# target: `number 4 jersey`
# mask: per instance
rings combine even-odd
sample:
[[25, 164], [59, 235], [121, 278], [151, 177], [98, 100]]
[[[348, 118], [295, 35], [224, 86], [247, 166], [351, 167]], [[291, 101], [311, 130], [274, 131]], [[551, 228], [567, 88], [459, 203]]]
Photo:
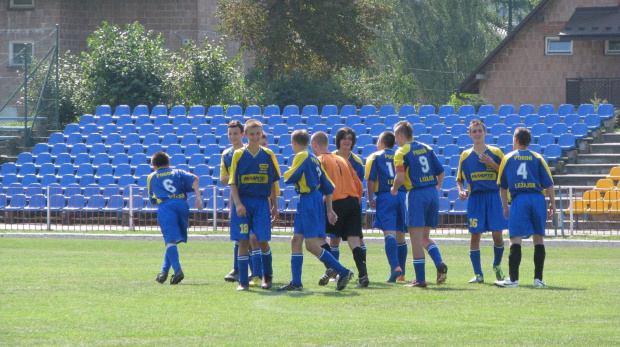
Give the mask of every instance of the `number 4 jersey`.
[[422, 188], [434, 186], [438, 184], [436, 177], [444, 172], [444, 168], [433, 151], [431, 146], [413, 140], [397, 150], [394, 157], [394, 163], [396, 167], [396, 172], [405, 172], [404, 186], [408, 190], [415, 188]]
[[158, 170], [150, 174], [147, 179], [148, 194], [152, 202], [160, 204], [164, 201], [171, 199], [187, 199], [187, 193], [193, 191], [192, 186], [196, 176], [185, 171], [168, 168], [161, 168]]
[[552, 176], [547, 164], [540, 154], [529, 150], [516, 150], [506, 155], [503, 159], [500, 165], [497, 182], [500, 187], [509, 191], [512, 199], [520, 193], [542, 193], [542, 190], [553, 185]]

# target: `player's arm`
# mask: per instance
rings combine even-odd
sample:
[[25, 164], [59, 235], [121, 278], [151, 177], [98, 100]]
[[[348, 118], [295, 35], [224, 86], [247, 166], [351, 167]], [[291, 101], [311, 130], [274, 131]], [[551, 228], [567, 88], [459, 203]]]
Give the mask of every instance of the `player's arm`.
[[464, 175], [463, 168], [463, 163], [465, 159], [465, 153], [466, 152], [462, 153], [460, 158], [458, 167], [457, 169], [456, 182], [459, 194], [459, 199], [462, 200], [466, 200], [468, 197], [468, 191], [464, 189], [464, 184], [463, 184], [465, 173]]
[[246, 209], [240, 200], [238, 188], [237, 183], [235, 180], [235, 175], [237, 168], [237, 164], [242, 154], [242, 151], [236, 151], [233, 155], [230, 172], [229, 178], [229, 183], [231, 187], [231, 197], [235, 205], [236, 211], [238, 216], [246, 216]]
[[286, 184], [294, 184], [298, 182], [301, 178], [304, 172], [302, 166], [305, 162], [308, 157], [308, 151], [303, 151], [296, 154], [293, 160], [293, 164], [291, 166], [288, 170], [284, 172], [284, 179]]
[[338, 218], [336, 213], [333, 211], [332, 202], [332, 198], [333, 198], [332, 194], [329, 194], [325, 196], [326, 200], [325, 204], [326, 208], [326, 216], [330, 224], [335, 225], [335, 222], [336, 224]]
[[196, 176], [193, 182], [192, 187], [193, 190], [195, 195], [195, 208], [199, 210], [202, 210], [202, 200], [201, 191], [199, 185], [199, 178]]
[[403, 166], [403, 171], [398, 171], [398, 167], [395, 175], [394, 182], [394, 183], [391, 189], [391, 194], [396, 196], [400, 187], [404, 182], [405, 175], [404, 168]]
[[457, 179], [456, 184], [458, 189], [459, 195], [459, 199], [462, 200], [466, 200], [468, 197], [468, 191], [464, 189], [464, 185], [462, 180]]
[[376, 207], [376, 203], [374, 199], [375, 183], [375, 181], [367, 180], [367, 197], [370, 207]]
[[552, 217], [556, 212], [555, 202], [554, 187], [553, 185], [549, 186], [550, 187], [545, 188], [547, 196], [549, 197], [549, 204], [548, 217]]
[[227, 185], [229, 182], [229, 178], [230, 178], [226, 164], [224, 159], [224, 155], [223, 154], [221, 158], [220, 173], [220, 183], [223, 185]]
[[500, 188], [500, 196], [504, 212], [504, 216], [507, 220], [509, 217], [509, 212], [508, 197], [508, 193], [507, 189], [503, 188]]
[[271, 195], [270, 199], [271, 207], [271, 220], [272, 224], [278, 220], [279, 218], [279, 214], [277, 198], [278, 194], [277, 190], [278, 182], [274, 181], [271, 186]]
[[441, 189], [445, 175], [445, 170], [438, 175], [436, 177], [438, 182], [436, 187], [438, 191], [441, 191]]

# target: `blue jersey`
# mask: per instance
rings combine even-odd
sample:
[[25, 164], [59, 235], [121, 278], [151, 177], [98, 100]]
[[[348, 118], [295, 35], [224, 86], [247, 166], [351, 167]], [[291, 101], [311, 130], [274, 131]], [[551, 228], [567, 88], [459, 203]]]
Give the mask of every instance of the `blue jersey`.
[[271, 190], [272, 184], [280, 179], [280, 172], [277, 160], [273, 152], [267, 148], [260, 147], [256, 155], [252, 154], [246, 147], [234, 151], [231, 164], [229, 185], [235, 184], [238, 188], [239, 196], [262, 198], [267, 198], [271, 196]]
[[[357, 155], [352, 152], [351, 152], [347, 159], [351, 164], [361, 182], [362, 181], [364, 180], [364, 164], [362, 159]], [[338, 150], [332, 152], [332, 154], [339, 155]]]
[[460, 181], [466, 181], [468, 185], [468, 189], [470, 193], [488, 191], [495, 191], [499, 190], [497, 183], [497, 173], [492, 167], [488, 166], [480, 161], [480, 155], [485, 154], [491, 157], [495, 163], [500, 164], [504, 156], [502, 151], [499, 148], [488, 145], [483, 153], [479, 153], [475, 152], [473, 147], [465, 151], [461, 154], [456, 177]]
[[192, 186], [196, 176], [187, 172], [170, 168], [160, 168], [160, 169], [150, 174], [147, 179], [147, 184], [148, 194], [152, 202], [160, 204], [170, 199], [187, 199], [186, 193], [193, 191]]
[[223, 151], [221, 158], [220, 173], [220, 178], [227, 176], [229, 176], [230, 169], [231, 167], [233, 154], [235, 150], [231, 147]]
[[289, 170], [284, 173], [285, 184], [294, 184], [296, 192], [301, 194], [305, 193], [309, 193], [313, 191], [318, 190], [324, 195], [332, 194], [335, 187], [333, 183], [326, 173], [319, 159], [307, 149], [306, 149], [296, 154]]
[[543, 190], [553, 185], [552, 176], [547, 164], [540, 154], [530, 150], [516, 150], [506, 155], [500, 165], [497, 184], [503, 189], [508, 189], [512, 200], [520, 193], [542, 193]]
[[[375, 181], [374, 193], [389, 192], [393, 185], [395, 175], [394, 156], [394, 149], [385, 149], [374, 153], [368, 157], [366, 164], [365, 175], [366, 181]], [[405, 187], [401, 186], [398, 191], [406, 191]]]
[[438, 185], [437, 176], [444, 172], [443, 165], [440, 163], [431, 146], [413, 140], [397, 150], [394, 157], [394, 163], [396, 168], [396, 172], [405, 172], [404, 185], [407, 190], [418, 188], [433, 187]]

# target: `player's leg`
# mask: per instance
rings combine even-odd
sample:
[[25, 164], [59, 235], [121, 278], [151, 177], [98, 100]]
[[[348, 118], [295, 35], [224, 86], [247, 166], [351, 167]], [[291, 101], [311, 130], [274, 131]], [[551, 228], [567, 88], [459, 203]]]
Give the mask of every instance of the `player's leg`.
[[535, 275], [534, 286], [539, 287], [546, 286], [546, 284], [543, 280], [543, 273], [544, 265], [546, 254], [545, 248], [543, 240], [543, 236], [536, 234], [533, 235], [534, 251], [534, 255]]
[[532, 198], [532, 222], [534, 229], [533, 239], [534, 247], [534, 253], [535, 275], [534, 286], [539, 287], [546, 286], [546, 284], [543, 280], [543, 272], [546, 253], [544, 242], [545, 231], [547, 216], [547, 206], [546, 199], [541, 195], [534, 195]]
[[239, 245], [238, 241], [234, 241], [233, 254], [233, 269], [224, 277], [225, 281], [230, 282], [236, 282], [238, 279], [238, 267], [237, 260]]
[[522, 251], [521, 247], [522, 241], [522, 237], [516, 236], [518, 237], [511, 237], [510, 239], [511, 247], [510, 245], [509, 264], [509, 275], [510, 281], [514, 283], [518, 283], [519, 277], [519, 269], [521, 261], [522, 255]]
[[504, 249], [504, 245], [503, 234], [501, 230], [497, 231], [493, 231], [492, 236], [494, 244], [494, 252], [493, 269], [496, 275], [496, 280], [504, 280], [505, 276], [503, 271], [501, 267], [501, 263], [503, 258]]
[[262, 283], [261, 285], [263, 289], [270, 289], [273, 277], [272, 256], [271, 249], [268, 241], [259, 241], [259, 246], [260, 254], [262, 259], [261, 263], [263, 276], [262, 277]]
[[349, 197], [345, 199], [347, 204], [345, 213], [343, 219], [344, 224], [342, 225], [343, 229], [342, 238], [347, 241], [352, 252], [355, 263], [358, 270], [358, 279], [359, 287], [368, 287], [369, 283], [366, 260], [366, 253], [361, 246], [362, 235], [361, 214], [361, 209], [358, 199], [353, 197]]
[[230, 227], [231, 239], [239, 242], [237, 261], [238, 267], [238, 285], [237, 290], [249, 290], [249, 285], [248, 268], [250, 261], [249, 253], [248, 250], [250, 246], [249, 237], [249, 229], [250, 231], [249, 221], [247, 215], [242, 217], [238, 216], [235, 209], [232, 209]]
[[468, 283], [483, 283], [484, 281], [483, 273], [481, 265], [480, 249], [480, 245], [481, 233], [477, 232], [473, 232], [472, 233], [470, 229], [470, 257], [475, 277]]
[[399, 264], [402, 270], [402, 275], [396, 280], [401, 281], [405, 281], [406, 266], [408, 253], [408, 248], [406, 240], [406, 235], [408, 231], [406, 224], [406, 215], [407, 211], [406, 202], [406, 192], [399, 192], [396, 197], [398, 198], [396, 210], [398, 211], [396, 220], [397, 224], [397, 234], [396, 234], [398, 246], [398, 254]]
[[303, 255], [303, 249], [304, 235], [302, 234], [294, 233], [291, 243], [291, 267], [292, 279], [290, 283], [278, 289], [281, 291], [302, 290], [303, 287], [301, 277], [302, 279]]
[[401, 269], [402, 273], [397, 279], [397, 281], [405, 281], [406, 266], [408, 254], [408, 246], [406, 240], [406, 232], [396, 232], [397, 244], [397, 249], [399, 265]]
[[338, 260], [339, 260], [340, 255], [340, 251], [339, 246], [341, 242], [341, 238], [335, 234], [330, 233], [329, 236], [329, 245], [331, 254]]
[[402, 269], [400, 266], [398, 256], [398, 243], [396, 235], [396, 231], [384, 231], [384, 238], [385, 242], [384, 246], [387, 259], [390, 266], [390, 275], [386, 282], [391, 283], [395, 283], [398, 277], [402, 275]]
[[407, 287], [426, 287], [425, 272], [425, 256], [423, 242], [424, 227], [408, 227], [412, 247], [413, 265], [415, 273], [415, 280], [412, 282], [405, 285]]
[[504, 242], [502, 232], [503, 230], [508, 228], [508, 221], [504, 216], [501, 200], [498, 193], [485, 193], [485, 206], [484, 210], [486, 215], [486, 230], [491, 230], [494, 243], [494, 254], [493, 269], [498, 281], [504, 280], [505, 276], [501, 266], [504, 250]]
[[252, 231], [250, 231], [250, 240], [249, 238], [250, 246], [250, 268], [252, 273], [250, 277], [250, 286], [258, 286], [263, 276], [263, 264], [261, 252], [261, 246], [256, 238], [256, 234]]

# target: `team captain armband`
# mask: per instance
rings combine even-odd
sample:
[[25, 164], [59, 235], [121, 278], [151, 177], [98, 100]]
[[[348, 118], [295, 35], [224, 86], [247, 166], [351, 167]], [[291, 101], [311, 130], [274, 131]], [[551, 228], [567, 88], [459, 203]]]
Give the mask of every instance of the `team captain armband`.
[[406, 171], [404, 166], [397, 166], [396, 168], [396, 172], [404, 172]]

